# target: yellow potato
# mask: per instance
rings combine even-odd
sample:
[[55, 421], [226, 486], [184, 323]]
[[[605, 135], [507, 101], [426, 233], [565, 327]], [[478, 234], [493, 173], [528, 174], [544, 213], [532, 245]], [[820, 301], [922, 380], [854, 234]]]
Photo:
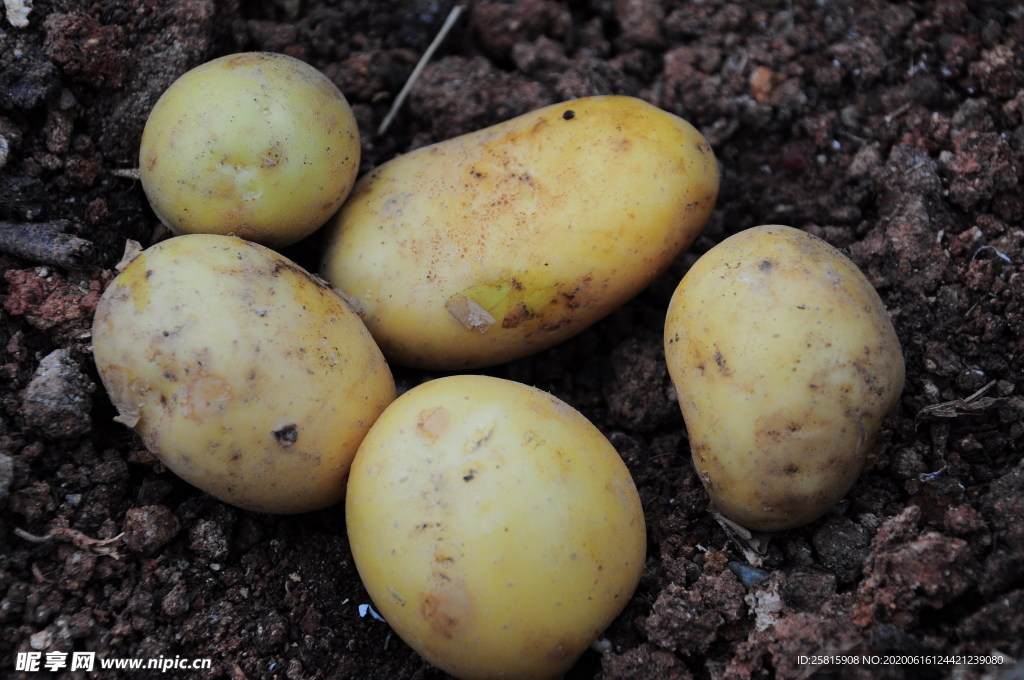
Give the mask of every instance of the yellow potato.
[[346, 502], [348, 534], [357, 569], [376, 607], [402, 639], [433, 664], [463, 680], [475, 678], [536, 679], [557, 677], [569, 668], [623, 608], [639, 582], [645, 558], [646, 540], [643, 512], [635, 486], [619, 455], [603, 435], [578, 412], [545, 392], [513, 382], [482, 376], [455, 376], [426, 383], [401, 396], [382, 415], [363, 442], [353, 465]]
[[820, 239], [786, 226], [763, 226], [740, 232], [709, 251], [688, 271], [671, 300], [665, 327], [666, 359], [690, 437], [693, 462], [712, 500], [729, 518], [752, 530], [775, 531], [807, 524], [825, 513], [848, 492], [863, 469], [874, 460], [874, 446], [882, 421], [898, 401], [904, 384], [904, 365], [899, 343], [881, 298], [852, 261]]
[[191, 70], [176, 81], [158, 100], [147, 121], [140, 149], [140, 178], [152, 208], [163, 223], [175, 234], [209, 233], [234, 235], [275, 248], [291, 245], [316, 230], [335, 212], [351, 191], [361, 159], [358, 129], [350, 107], [336, 87], [315, 68], [283, 54], [245, 53], [221, 57]]
[[548, 348], [583, 330], [640, 292], [691, 243], [709, 219], [718, 193], [719, 168], [710, 146], [691, 125], [636, 98], [608, 96], [583, 99], [547, 107], [498, 125], [401, 156], [361, 178], [342, 210], [328, 223], [321, 274], [357, 304], [368, 327], [389, 360], [421, 368], [455, 370], [496, 364]]
[[152, 452], [184, 480], [228, 503], [259, 512], [294, 513], [323, 508], [342, 500], [350, 464], [365, 433], [396, 394], [389, 368], [362, 323], [334, 293], [289, 260], [265, 248], [239, 239], [212, 235], [190, 235], [167, 240], [138, 255], [106, 290], [97, 308], [93, 328], [94, 355], [101, 378], [120, 415], [115, 419], [135, 429]]

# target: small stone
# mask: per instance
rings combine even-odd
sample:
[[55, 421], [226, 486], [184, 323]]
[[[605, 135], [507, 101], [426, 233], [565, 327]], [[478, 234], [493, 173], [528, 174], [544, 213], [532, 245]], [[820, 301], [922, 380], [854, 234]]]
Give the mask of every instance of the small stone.
[[29, 522], [34, 522], [48, 512], [52, 512], [54, 508], [50, 487], [44, 480], [25, 487], [12, 495], [10, 501], [10, 510], [22, 516]]
[[50, 630], [46, 629], [30, 636], [30, 647], [34, 650], [44, 650], [49, 647], [52, 640], [52, 634]]
[[813, 535], [812, 542], [823, 565], [832, 572], [840, 583], [853, 583], [858, 579], [870, 544], [870, 536], [868, 530], [845, 517], [835, 516], [828, 519]]
[[163, 599], [161, 603], [161, 610], [168, 616], [174, 617], [179, 616], [187, 612], [189, 608], [190, 600], [186, 586], [182, 583], [178, 583]]
[[42, 52], [36, 48], [30, 48], [23, 51], [20, 57], [9, 61], [5, 59], [0, 71], [0, 109], [12, 110], [17, 109], [28, 111], [37, 108], [60, 90], [60, 74], [54, 64], [50, 62]]
[[749, 78], [750, 95], [758, 102], [762, 104], [767, 102], [773, 86], [772, 84], [773, 76], [771, 69], [762, 66], [754, 69]]
[[229, 544], [223, 528], [216, 522], [205, 520], [199, 520], [190, 532], [191, 545], [189, 549], [211, 560], [220, 560], [226, 557], [229, 551]]
[[14, 464], [13, 459], [9, 456], [4, 454], [0, 454], [0, 508], [3, 508], [10, 489], [14, 479]]
[[29, 25], [28, 16], [31, 12], [33, 8], [33, 4], [32, 0], [4, 0], [6, 12], [6, 18], [14, 28], [25, 28]]
[[180, 526], [178, 519], [165, 506], [147, 506], [127, 510], [124, 527], [125, 540], [129, 550], [145, 553], [154, 553], [164, 546], [178, 533]]
[[914, 478], [920, 474], [927, 471], [927, 467], [924, 462], [920, 454], [914, 448], [902, 448], [892, 455], [890, 465], [890, 471], [893, 477], [900, 480], [904, 480]]
[[52, 439], [65, 439], [77, 437], [87, 433], [93, 428], [89, 414], [92, 406], [91, 394], [97, 388], [83, 372], [78, 362], [72, 359], [68, 350], [60, 349], [49, 354], [43, 359], [23, 396], [21, 411], [27, 425], [37, 429]]

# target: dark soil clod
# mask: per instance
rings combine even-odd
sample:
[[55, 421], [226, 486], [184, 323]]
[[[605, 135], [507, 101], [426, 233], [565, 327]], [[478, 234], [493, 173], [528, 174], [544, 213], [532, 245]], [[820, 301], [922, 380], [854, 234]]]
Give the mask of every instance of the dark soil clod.
[[[129, 239], [146, 247], [170, 237], [131, 176], [148, 112], [174, 79], [198, 64], [233, 51], [262, 50], [291, 54], [319, 68], [342, 88], [360, 125], [364, 174], [395, 156], [576, 97], [619, 94], [639, 97], [697, 126], [721, 165], [721, 190], [713, 217], [694, 245], [632, 301], [563, 345], [486, 372], [551, 391], [605, 431], [633, 476], [645, 510], [649, 551], [637, 594], [605, 632], [608, 653], [586, 652], [566, 679], [807, 678], [798, 657], [835, 649], [847, 654], [1001, 654], [1024, 660], [1024, 24], [1015, 3], [776, 0], [475, 1], [410, 92], [409, 101], [383, 136], [375, 131], [454, 3], [447, 0], [152, 3], [114, 0], [97, 3], [36, 2], [26, 27], [0, 30], [0, 174], [0, 303], [0, 667], [14, 673], [17, 652], [95, 651], [105, 658], [211, 658], [211, 671], [168, 670], [166, 678], [254, 680], [436, 679], [443, 677], [375, 620], [358, 617], [358, 605], [370, 602], [348, 550], [343, 505], [307, 515], [274, 517], [232, 509], [178, 479], [120, 424], [106, 394], [95, 391], [90, 332], [95, 308]], [[743, 570], [744, 552], [706, 510], [709, 500], [690, 463], [691, 450], [662, 349], [665, 310], [676, 286], [700, 255], [735, 233], [759, 224], [790, 224], [845, 250], [882, 295], [907, 361], [906, 391], [880, 432], [875, 459], [837, 509], [817, 522], [771, 537], [758, 572]], [[820, 667], [815, 678], [995, 678], [978, 664], [962, 666]], [[312, 272], [321, 255], [311, 239], [285, 253]], [[284, 457], [296, 451], [297, 423], [272, 431]], [[439, 376], [392, 366], [398, 383], [407, 388]], [[514, 174], [538, 188], [545, 180], [525, 166]], [[724, 354], [701, 369], [728, 371]]]

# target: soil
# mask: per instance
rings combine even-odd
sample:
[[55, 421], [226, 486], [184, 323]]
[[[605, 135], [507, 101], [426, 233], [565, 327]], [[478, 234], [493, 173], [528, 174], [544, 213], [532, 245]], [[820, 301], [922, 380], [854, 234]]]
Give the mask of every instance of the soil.
[[[121, 424], [101, 387], [90, 353], [90, 318], [128, 238], [148, 246], [168, 237], [131, 174], [147, 114], [163, 90], [190, 67], [237, 50], [289, 53], [321, 69], [349, 96], [362, 132], [363, 172], [406, 151], [502, 121], [545, 104], [595, 94], [635, 95], [691, 121], [707, 135], [722, 165], [722, 188], [713, 218], [691, 249], [633, 301], [568, 343], [484, 373], [539, 386], [578, 408], [609, 437], [631, 470], [646, 511], [650, 551], [639, 590], [607, 633], [609, 653], [586, 652], [566, 678], [808, 678], [796, 657], [820, 652], [894, 654], [990, 654], [1024, 659], [1024, 382], [1021, 371], [1024, 346], [1024, 4], [965, 1], [795, 0], [756, 2], [713, 0], [473, 0], [385, 136], [375, 130], [450, 9], [452, 0], [183, 0], [36, 0], [27, 27], [0, 26], [0, 221], [35, 222], [65, 219], [99, 250], [95, 268], [76, 272], [0, 254], [0, 663], [0, 674], [13, 678], [17, 651], [89, 651], [111, 658], [210, 657], [213, 671], [169, 671], [165, 677], [255, 679], [444, 678], [358, 605], [369, 602], [349, 554], [342, 507], [284, 518], [227, 507], [176, 478]], [[907, 381], [900, 403], [884, 423], [878, 459], [834, 511], [810, 525], [772, 536], [759, 571], [748, 567], [741, 546], [707, 513], [708, 498], [692, 468], [687, 437], [670, 388], [661, 342], [665, 311], [676, 284], [700, 255], [729, 235], [766, 222], [793, 225], [844, 249], [882, 294], [907, 359]], [[820, 668], [817, 677], [1011, 677], [1003, 670], [968, 665]], [[947, 411], [949, 418], [918, 417], [927, 407], [968, 397], [990, 383], [989, 400]], [[284, 252], [309, 268], [317, 261], [315, 237]], [[392, 367], [401, 391], [438, 375]], [[147, 671], [108, 671], [105, 677], [147, 677]], [[14, 530], [53, 540], [32, 543]]]

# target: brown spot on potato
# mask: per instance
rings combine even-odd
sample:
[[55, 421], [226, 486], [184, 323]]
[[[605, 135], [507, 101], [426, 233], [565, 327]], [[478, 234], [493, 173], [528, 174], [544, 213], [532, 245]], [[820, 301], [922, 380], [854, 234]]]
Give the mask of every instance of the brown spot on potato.
[[435, 440], [443, 434], [447, 429], [450, 423], [450, 413], [443, 407], [435, 407], [437, 408], [423, 410], [420, 414], [417, 426], [418, 431], [429, 438]]
[[474, 607], [465, 590], [455, 583], [446, 583], [434, 589], [423, 598], [420, 609], [420, 614], [427, 622], [434, 633], [447, 640], [464, 636], [472, 627], [474, 615]]
[[572, 322], [572, 318], [563, 318], [553, 323], [541, 326], [540, 330], [548, 332], [554, 332], [560, 330]]
[[528, 319], [535, 316], [529, 312], [523, 302], [518, 302], [511, 310], [507, 312], [502, 322], [502, 329], [509, 329], [516, 328]]
[[727, 363], [720, 350], [719, 351], [716, 344], [716, 351], [714, 357], [716, 363], [722, 375], [727, 377], [731, 375], [731, 372], [727, 365]]

